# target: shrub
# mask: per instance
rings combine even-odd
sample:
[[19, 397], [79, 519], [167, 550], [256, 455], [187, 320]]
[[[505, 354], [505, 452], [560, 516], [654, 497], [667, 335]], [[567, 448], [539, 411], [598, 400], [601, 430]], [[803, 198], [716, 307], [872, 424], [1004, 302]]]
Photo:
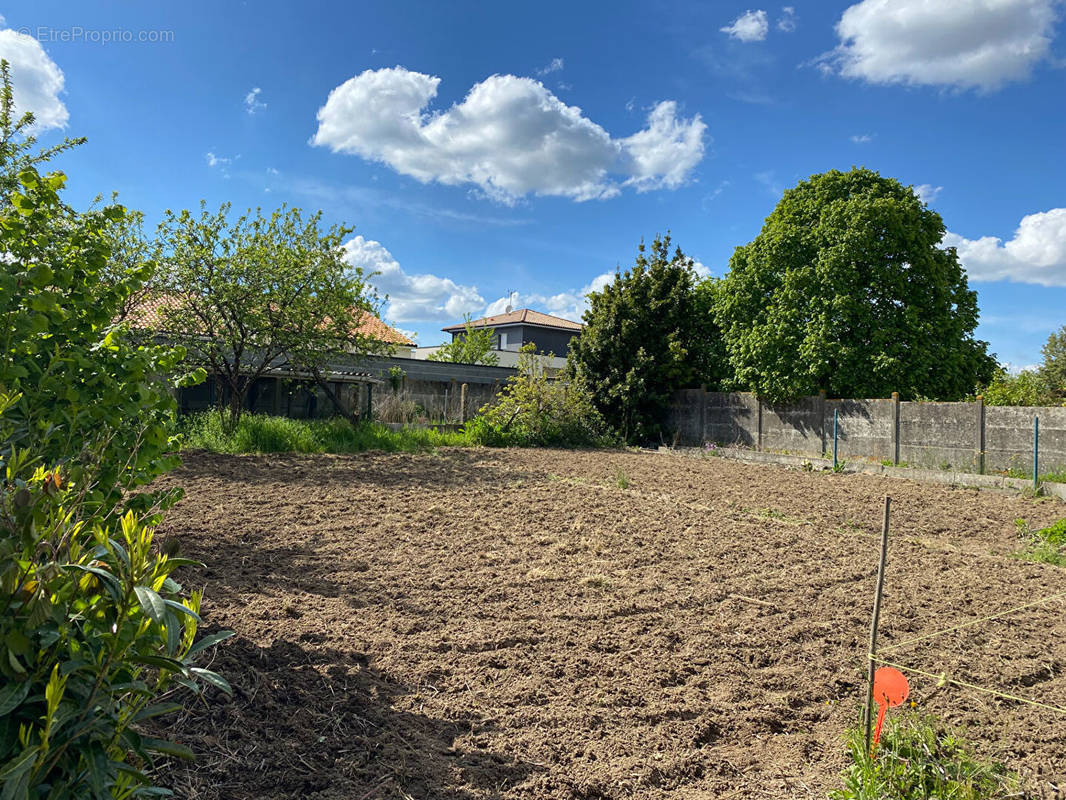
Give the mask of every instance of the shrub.
[[15, 451], [0, 464], [7, 478], [0, 499], [0, 588], [0, 766], [4, 798], [128, 797], [158, 796], [144, 770], [152, 765], [155, 753], [189, 758], [193, 754], [178, 744], [138, 734], [137, 723], [178, 710], [177, 704], [157, 702], [163, 693], [179, 684], [199, 693], [205, 684], [230, 692], [223, 677], [194, 665], [196, 654], [231, 634], [223, 631], [194, 644], [201, 596], [197, 591], [182, 599], [182, 587], [169, 576], [175, 568], [192, 562], [152, 552], [152, 529], [141, 524], [132, 512], [106, 523], [78, 521], [67, 502], [78, 503], [79, 488], [64, 481], [61, 472], [35, 468], [28, 479], [20, 478], [30, 459], [25, 451]]
[[844, 788], [830, 793], [831, 800], [913, 800], [917, 798], [936, 798], [940, 800], [983, 800], [996, 797], [1025, 797], [1017, 793], [1019, 781], [1001, 765], [982, 762], [973, 756], [968, 745], [933, 717], [901, 714], [887, 722], [874, 760], [865, 752], [865, 728], [862, 724], [848, 732], [848, 745], [853, 761], [843, 774]]
[[465, 430], [473, 442], [493, 446], [616, 446], [618, 442], [593, 404], [591, 396], [579, 377], [565, 383], [550, 379], [545, 372], [542, 360], [535, 354], [535, 346], [529, 344], [521, 349], [518, 366], [519, 374], [508, 382], [495, 401], [482, 407], [477, 416], [467, 423]]
[[140, 491], [175, 462], [173, 387], [202, 378], [202, 372], [167, 381], [183, 357], [182, 351], [135, 340], [128, 329], [114, 323], [131, 294], [141, 289], [152, 273], [151, 263], [118, 264], [111, 247], [127, 212], [115, 204], [81, 215], [59, 199], [65, 176], [22, 167], [46, 160], [50, 151], [30, 158], [13, 142], [33, 119], [29, 114], [13, 122], [13, 95], [4, 64], [0, 110], [0, 184], [11, 193], [0, 202], [0, 316], [3, 343], [0, 355], [0, 789], [1, 798], [119, 798], [162, 795], [145, 774], [154, 753], [189, 755], [178, 745], [142, 736], [135, 729], [141, 721], [176, 709], [159, 699], [174, 684], [199, 692], [204, 684], [229, 689], [222, 677], [193, 666], [195, 654], [229, 634], [221, 633], [194, 644], [200, 595], [185, 595], [169, 574], [185, 561], [153, 553], [151, 520], [174, 496]]

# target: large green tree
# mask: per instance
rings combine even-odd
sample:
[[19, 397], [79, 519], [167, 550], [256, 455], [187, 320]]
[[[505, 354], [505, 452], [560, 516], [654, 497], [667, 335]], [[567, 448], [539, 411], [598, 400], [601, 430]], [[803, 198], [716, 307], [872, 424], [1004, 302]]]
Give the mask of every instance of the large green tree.
[[940, 216], [926, 206], [912, 189], [868, 169], [854, 168], [848, 172], [832, 171], [814, 176], [786, 192], [753, 241], [735, 250], [728, 274], [717, 291], [715, 307], [736, 380], [770, 400], [788, 400], [823, 390], [837, 397], [885, 397], [895, 390], [906, 398], [958, 399], [992, 378], [996, 366], [985, 343], [974, 338], [978, 317], [976, 293], [970, 290], [954, 249], [939, 246], [946, 229]]
[[698, 280], [693, 261], [678, 248], [671, 253], [671, 237], [657, 237], [648, 248], [642, 241], [633, 267], [624, 273], [618, 272], [614, 281], [601, 291], [589, 294], [590, 306], [583, 319], [585, 326], [581, 336], [571, 343], [568, 359], [568, 373], [585, 381], [598, 411], [629, 442], [647, 441], [658, 435], [673, 392], [685, 386], [716, 381], [721, 377], [719, 358], [714, 354], [718, 335], [709, 311], [709, 300], [717, 291], [712, 283], [697, 288]]
[[336, 226], [323, 229], [320, 212], [305, 218], [300, 209], [280, 209], [267, 216], [258, 210], [231, 220], [227, 204], [217, 212], [168, 212], [159, 229], [164, 324], [162, 333], [185, 346], [192, 360], [208, 369], [220, 384], [219, 402], [226, 401], [229, 424], [239, 421], [250, 385], [270, 371], [285, 367], [315, 380], [340, 411], [343, 407], [325, 379], [329, 360], [374, 351], [379, 347], [361, 324], [365, 315], [376, 312], [376, 297], [362, 270], [345, 262], [342, 240], [352, 229]]

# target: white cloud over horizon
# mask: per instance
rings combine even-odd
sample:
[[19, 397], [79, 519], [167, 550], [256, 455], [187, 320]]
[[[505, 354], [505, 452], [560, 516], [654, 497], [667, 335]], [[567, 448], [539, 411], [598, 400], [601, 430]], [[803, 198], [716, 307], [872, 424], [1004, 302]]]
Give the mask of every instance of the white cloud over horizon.
[[365, 71], [332, 90], [317, 115], [319, 126], [310, 144], [383, 163], [424, 183], [435, 181], [448, 185], [472, 184], [498, 202], [511, 203], [526, 195], [561, 196], [577, 201], [616, 197], [624, 185], [643, 190], [680, 187], [703, 157], [706, 126], [698, 114], [686, 119], [677, 117], [677, 103], [663, 100], [650, 110], [647, 127], [629, 137], [616, 138], [585, 116], [579, 107], [567, 105], [537, 80], [509, 75], [494, 75], [474, 85], [463, 100], [442, 111], [427, 112], [428, 103], [437, 95], [440, 78], [396, 67]]
[[380, 293], [388, 295], [387, 318], [395, 322], [450, 321], [461, 319], [466, 314], [475, 314], [486, 304], [475, 286], [460, 285], [449, 279], [426, 273], [413, 275], [407, 274], [388, 250], [380, 242], [358, 235], [344, 243], [345, 259], [350, 265], [361, 268], [367, 273], [379, 273], [368, 280]]
[[960, 261], [972, 280], [986, 282], [1004, 280], [1048, 286], [1066, 287], [1066, 208], [1055, 208], [1023, 217], [1012, 238], [1004, 242], [1001, 238], [992, 236], [969, 239], [949, 231], [944, 237], [942, 245], [956, 248]]
[[962, 89], [995, 90], [1009, 82], [1027, 79], [1034, 65], [1047, 56], [1059, 0], [864, 0], [846, 9], [835, 27], [841, 45], [817, 61], [825, 71], [880, 84], [940, 85]]
[[1, 29], [0, 34], [0, 58], [6, 59], [10, 65], [15, 110], [18, 116], [31, 111], [35, 118], [35, 129], [40, 130], [52, 128], [64, 128], [69, 118], [69, 112], [59, 96], [63, 90], [65, 80], [63, 72], [47, 54], [38, 40], [24, 33], [9, 29]]
[[934, 202], [943, 189], [943, 186], [934, 186], [930, 184], [921, 184], [913, 187], [919, 198], [922, 202], [928, 204]]
[[[720, 31], [727, 34], [731, 37], [746, 43], [765, 40], [769, 30], [769, 23], [767, 14], [765, 10], [749, 10], [737, 17], [730, 25], [722, 27]], [[791, 30], [786, 27], [781, 30]]]

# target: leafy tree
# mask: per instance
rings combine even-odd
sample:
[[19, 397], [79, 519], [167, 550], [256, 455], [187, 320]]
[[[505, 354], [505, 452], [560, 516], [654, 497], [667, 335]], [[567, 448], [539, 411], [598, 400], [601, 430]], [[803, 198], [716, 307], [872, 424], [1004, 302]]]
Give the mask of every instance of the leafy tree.
[[1056, 399], [1041, 371], [1037, 370], [1024, 370], [1012, 376], [1000, 367], [992, 380], [982, 391], [986, 405], [998, 406], [1044, 406], [1056, 404]]
[[300, 209], [278, 209], [268, 217], [257, 211], [230, 221], [228, 203], [212, 214], [202, 205], [199, 217], [186, 210], [176, 214], [168, 211], [159, 229], [163, 269], [160, 285], [165, 293], [163, 334], [185, 346], [192, 360], [207, 367], [221, 384], [219, 413], [227, 399], [229, 425], [239, 422], [249, 387], [267, 372], [284, 366], [308, 375], [322, 386], [339, 411], [344, 409], [324, 378], [329, 360], [376, 351], [381, 346], [361, 330], [362, 315], [375, 313], [375, 296], [361, 269], [348, 266], [340, 243], [352, 229], [337, 226], [321, 229], [321, 211], [305, 219]]
[[671, 254], [671, 237], [657, 237], [647, 249], [642, 241], [633, 268], [617, 275], [613, 283], [589, 295], [590, 309], [585, 313], [583, 334], [571, 343], [567, 367], [571, 377], [582, 377], [591, 391], [594, 405], [627, 442], [643, 441], [656, 437], [674, 390], [702, 382], [717, 383], [721, 370], [715, 350], [717, 332], [706, 305], [717, 291], [713, 282], [697, 287], [693, 261], [678, 248]]
[[470, 364], [481, 364], [494, 366], [499, 364], [499, 359], [494, 351], [494, 332], [488, 328], [477, 328], [473, 327], [470, 316], [466, 315], [464, 319], [464, 332], [428, 356], [427, 360], [446, 362]]
[[536, 353], [536, 344], [530, 343], [519, 349], [518, 375], [510, 380], [493, 402], [485, 405], [464, 429], [473, 442], [490, 446], [517, 446], [600, 447], [618, 444], [594, 405], [588, 388], [580, 378], [564, 381], [550, 378], [545, 370], [545, 359]]
[[823, 390], [835, 397], [884, 397], [897, 390], [904, 397], [960, 398], [991, 379], [996, 363], [986, 352], [987, 344], [974, 338], [978, 315], [976, 293], [970, 290], [954, 249], [939, 247], [945, 229], [940, 216], [925, 206], [911, 189], [869, 170], [856, 168], [846, 173], [832, 171], [814, 176], [786, 192], [754, 241], [735, 250], [729, 272], [718, 291], [715, 306], [736, 379], [770, 400], [788, 400]]
[[1051, 393], [1061, 400], [1066, 399], [1066, 325], [1051, 334], [1047, 342], [1042, 348], [1043, 362], [1040, 368], [1040, 375], [1047, 384]]
[[[183, 355], [180, 349], [137, 342], [115, 319], [125, 299], [150, 277], [152, 264], [138, 263], [104, 281], [102, 275], [111, 260], [111, 229], [127, 217], [117, 204], [79, 215], [60, 199], [63, 174], [40, 175], [36, 168], [49, 154], [29, 156], [8, 140], [0, 151], [0, 176], [9, 192], [0, 205], [0, 535], [0, 794], [4, 797], [99, 798], [160, 796], [145, 773], [156, 754], [189, 755], [181, 746], [139, 735], [135, 728], [140, 721], [176, 710], [174, 703], [160, 703], [163, 694], [180, 684], [199, 692], [205, 683], [227, 691], [225, 679], [194, 665], [197, 653], [229, 634], [217, 634], [194, 645], [200, 596], [185, 593], [170, 575], [187, 560], [169, 558], [153, 548], [151, 528], [134, 511], [150, 514], [170, 498], [137, 491], [175, 462], [173, 375]], [[5, 70], [0, 119], [12, 119], [10, 83]]]

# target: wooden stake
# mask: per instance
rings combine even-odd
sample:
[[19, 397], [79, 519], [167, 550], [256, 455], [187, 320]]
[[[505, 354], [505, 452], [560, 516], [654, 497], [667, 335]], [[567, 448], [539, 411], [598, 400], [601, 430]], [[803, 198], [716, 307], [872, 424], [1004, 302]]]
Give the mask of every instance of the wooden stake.
[[876, 669], [875, 657], [876, 653], [878, 626], [886, 565], [890, 515], [891, 498], [886, 495], [885, 500], [880, 555], [871, 627], [869, 654], [868, 679], [868, 690], [865, 714], [865, 736], [866, 752], [870, 754], [872, 743], [874, 678]]

